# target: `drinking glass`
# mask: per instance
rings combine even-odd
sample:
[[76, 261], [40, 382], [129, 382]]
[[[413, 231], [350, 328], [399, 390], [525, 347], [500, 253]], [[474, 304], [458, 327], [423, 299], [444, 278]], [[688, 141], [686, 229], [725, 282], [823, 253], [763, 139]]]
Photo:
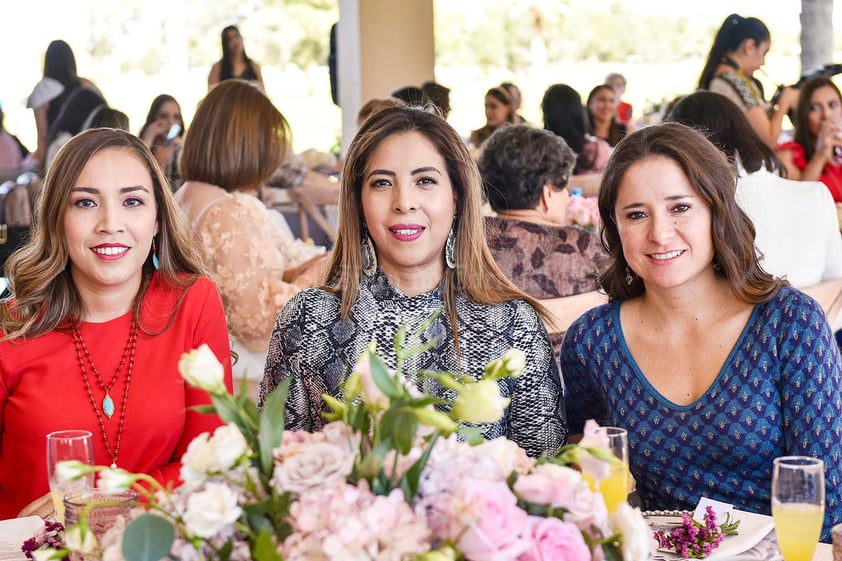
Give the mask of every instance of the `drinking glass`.
[[594, 432], [606, 436], [608, 440], [608, 450], [621, 461], [611, 465], [609, 476], [598, 482], [587, 473], [583, 474], [585, 480], [587, 480], [593, 490], [598, 491], [602, 494], [608, 513], [612, 512], [623, 502], [627, 500], [629, 492], [629, 464], [628, 435], [625, 429], [617, 427], [600, 427]]
[[785, 561], [811, 561], [820, 535], [824, 516], [825, 487], [824, 482], [824, 462], [817, 458], [802, 456], [787, 456], [774, 459], [771, 500], [772, 512], [779, 546]]
[[85, 464], [94, 465], [92, 432], [85, 430], [62, 430], [47, 434], [47, 464], [49, 485], [56, 513], [56, 517], [59, 522], [64, 522], [64, 496], [69, 493], [78, 493], [91, 491], [93, 487], [93, 473], [74, 481], [60, 481], [55, 472], [56, 465], [62, 461], [77, 460]]

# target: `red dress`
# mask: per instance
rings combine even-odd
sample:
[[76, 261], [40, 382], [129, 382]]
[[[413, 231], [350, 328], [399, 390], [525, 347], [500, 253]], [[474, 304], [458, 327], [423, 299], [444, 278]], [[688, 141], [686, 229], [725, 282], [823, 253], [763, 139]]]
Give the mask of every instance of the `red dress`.
[[[842, 202], [842, 167], [829, 164], [826, 164], [819, 179], [823, 183], [827, 186], [832, 195], [835, 202]], [[787, 150], [792, 151], [794, 165], [800, 170], [804, 170], [808, 163], [806, 156], [806, 149], [799, 143], [794, 141], [790, 141], [777, 146], [776, 150], [780, 151]]]
[[[191, 440], [200, 433], [213, 430], [222, 423], [218, 417], [187, 410], [191, 406], [210, 403], [206, 392], [187, 387], [176, 367], [182, 354], [206, 342], [224, 366], [226, 387], [232, 388], [230, 346], [223, 307], [216, 287], [208, 278], [199, 278], [187, 291], [171, 326], [158, 335], [150, 336], [139, 328], [117, 464], [128, 471], [147, 473], [162, 482], [178, 480], [180, 466], [179, 460]], [[93, 433], [95, 464], [108, 466], [113, 462], [106, 451], [100, 426], [85, 385], [70, 331], [57, 330], [33, 339], [0, 343], [0, 519], [15, 517], [22, 508], [49, 491], [46, 463], [46, 433], [64, 429], [87, 429]], [[80, 332], [99, 372], [106, 383], [113, 377], [125, 349], [129, 335], [132, 313], [104, 323], [81, 323]], [[174, 309], [179, 292], [163, 287], [155, 275], [143, 302], [141, 325], [154, 334], [165, 327], [168, 312]], [[127, 363], [110, 392], [116, 407], [111, 420], [103, 417], [111, 450], [115, 447], [125, 387]], [[86, 368], [94, 398], [101, 402], [105, 393], [86, 363]]]

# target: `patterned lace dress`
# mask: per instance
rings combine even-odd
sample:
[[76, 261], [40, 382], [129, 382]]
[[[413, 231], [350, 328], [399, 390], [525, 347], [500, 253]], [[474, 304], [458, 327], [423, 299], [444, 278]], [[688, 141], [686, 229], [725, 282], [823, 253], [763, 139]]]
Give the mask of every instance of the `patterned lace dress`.
[[[347, 321], [340, 321], [340, 296], [318, 288], [309, 289], [297, 294], [281, 312], [271, 338], [260, 398], [261, 405], [270, 391], [286, 378], [292, 378], [286, 413], [286, 428], [316, 431], [325, 423], [320, 413], [326, 408], [321, 396], [324, 392], [340, 398], [340, 385], [370, 341], [376, 342], [378, 355], [392, 368], [396, 367], [393, 346], [395, 332], [404, 323], [412, 334], [434, 311], [444, 308], [442, 287], [417, 296], [407, 296], [391, 284], [379, 270], [375, 275], [361, 279], [359, 296]], [[518, 300], [496, 305], [480, 304], [458, 296], [460, 359], [456, 359], [451, 326], [444, 312], [436, 318], [421, 340], [438, 340], [430, 349], [406, 361], [404, 372], [408, 379], [420, 387], [423, 383], [429, 393], [452, 401], [456, 395], [433, 380], [420, 381], [415, 375], [419, 370], [463, 372], [477, 379], [481, 376], [486, 363], [501, 356], [510, 348], [523, 349], [527, 358], [526, 372], [520, 379], [500, 381], [501, 394], [512, 399], [509, 409], [501, 421], [481, 426], [487, 439], [506, 435], [533, 456], [553, 451], [566, 442], [567, 433], [560, 379], [545, 328], [538, 315], [528, 303]]]

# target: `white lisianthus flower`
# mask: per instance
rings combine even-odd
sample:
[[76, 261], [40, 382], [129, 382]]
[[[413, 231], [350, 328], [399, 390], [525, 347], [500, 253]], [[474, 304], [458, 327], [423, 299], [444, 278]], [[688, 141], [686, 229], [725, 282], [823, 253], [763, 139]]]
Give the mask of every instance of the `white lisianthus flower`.
[[609, 521], [613, 529], [622, 534], [622, 554], [624, 561], [644, 561], [649, 559], [650, 553], [651, 532], [639, 508], [633, 508], [623, 501], [609, 517]]
[[208, 345], [203, 343], [199, 348], [183, 354], [178, 365], [179, 371], [188, 384], [213, 394], [227, 393], [224, 381], [224, 368]]
[[91, 466], [77, 460], [69, 460], [65, 461], [57, 462], [55, 469], [56, 479], [59, 481], [71, 481], [79, 479], [90, 473], [92, 470]]
[[249, 450], [246, 440], [239, 428], [234, 423], [230, 423], [217, 428], [210, 440], [211, 450], [221, 471], [225, 471], [231, 468], [241, 460]]
[[188, 532], [202, 538], [211, 538], [219, 532], [226, 526], [236, 521], [242, 513], [242, 509], [238, 505], [238, 493], [226, 485], [212, 482], [206, 485], [204, 490], [195, 492], [188, 496], [184, 519]]
[[97, 541], [96, 537], [91, 529], [86, 527], [84, 529], [80, 526], [72, 526], [66, 530], [64, 538], [66, 546], [69, 550], [86, 554], [92, 553], [97, 546]]
[[127, 490], [135, 481], [135, 476], [125, 470], [117, 468], [118, 469], [105, 469], [100, 472], [97, 482], [97, 487], [105, 493], [112, 494], [120, 493]]
[[371, 407], [386, 408], [389, 404], [389, 399], [379, 388], [374, 380], [371, 368], [371, 354], [376, 353], [376, 343], [372, 342], [360, 356], [356, 364], [352, 373], [358, 383], [364, 402]]
[[514, 471], [521, 473], [526, 473], [531, 469], [535, 462], [527, 456], [525, 451], [514, 442], [504, 437], [500, 437], [485, 441], [480, 444], [473, 447], [474, 452], [479, 456], [489, 457], [494, 459], [501, 468], [502, 475], [506, 477]]
[[609, 476], [612, 460], [617, 461], [609, 449], [609, 443], [608, 436], [603, 432], [597, 431], [600, 427], [593, 419], [586, 421], [583, 430], [583, 437], [579, 443], [579, 447], [575, 451], [575, 461], [582, 469], [586, 473], [597, 481], [601, 481]]
[[491, 379], [516, 378], [520, 377], [523, 373], [526, 363], [526, 358], [525, 354], [522, 350], [511, 348], [502, 356], [486, 365], [485, 370], [484, 378]]
[[208, 474], [219, 471], [219, 462], [211, 443], [209, 433], [205, 432], [198, 435], [191, 441], [182, 457], [182, 464], [180, 472], [181, 478], [186, 486], [190, 489], [194, 489], [200, 486], [207, 478]]
[[31, 552], [34, 561], [51, 561], [54, 559], [61, 559], [65, 556], [65, 552], [60, 552], [53, 548], [48, 548], [36, 550]]
[[497, 382], [491, 379], [484, 379], [478, 382], [465, 385], [460, 389], [452, 408], [452, 413], [460, 420], [473, 423], [491, 423], [497, 421], [503, 414], [510, 403], [510, 399], [502, 397]]

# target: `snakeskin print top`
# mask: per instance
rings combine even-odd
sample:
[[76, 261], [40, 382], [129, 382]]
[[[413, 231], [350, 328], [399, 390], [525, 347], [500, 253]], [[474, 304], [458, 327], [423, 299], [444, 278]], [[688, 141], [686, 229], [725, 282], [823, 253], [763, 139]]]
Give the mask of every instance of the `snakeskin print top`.
[[[357, 358], [372, 341], [376, 342], [377, 353], [391, 368], [395, 368], [394, 336], [398, 328], [405, 324], [410, 335], [437, 310], [443, 309], [444, 287], [410, 298], [392, 285], [379, 269], [375, 275], [361, 279], [359, 295], [348, 321], [340, 320], [340, 296], [315, 287], [299, 293], [284, 308], [278, 318], [271, 337], [259, 402], [261, 406], [269, 393], [285, 378], [292, 377], [285, 415], [287, 429], [319, 430], [325, 422], [320, 413], [325, 409], [322, 393], [340, 397], [341, 383], [356, 363]], [[406, 378], [420, 388], [423, 384], [416, 375], [418, 371], [460, 372], [479, 379], [487, 363], [514, 347], [526, 353], [526, 370], [519, 379], [499, 381], [501, 394], [512, 399], [508, 410], [498, 422], [480, 426], [486, 439], [505, 436], [516, 442], [532, 457], [553, 452], [566, 442], [567, 432], [560, 378], [545, 327], [536, 312], [527, 302], [520, 300], [494, 305], [480, 304], [459, 296], [458, 301], [460, 356], [457, 362], [450, 322], [443, 312], [419, 338], [423, 342], [436, 340], [431, 348], [406, 360], [403, 371]], [[423, 389], [452, 403], [455, 394], [434, 380], [424, 379]]]

